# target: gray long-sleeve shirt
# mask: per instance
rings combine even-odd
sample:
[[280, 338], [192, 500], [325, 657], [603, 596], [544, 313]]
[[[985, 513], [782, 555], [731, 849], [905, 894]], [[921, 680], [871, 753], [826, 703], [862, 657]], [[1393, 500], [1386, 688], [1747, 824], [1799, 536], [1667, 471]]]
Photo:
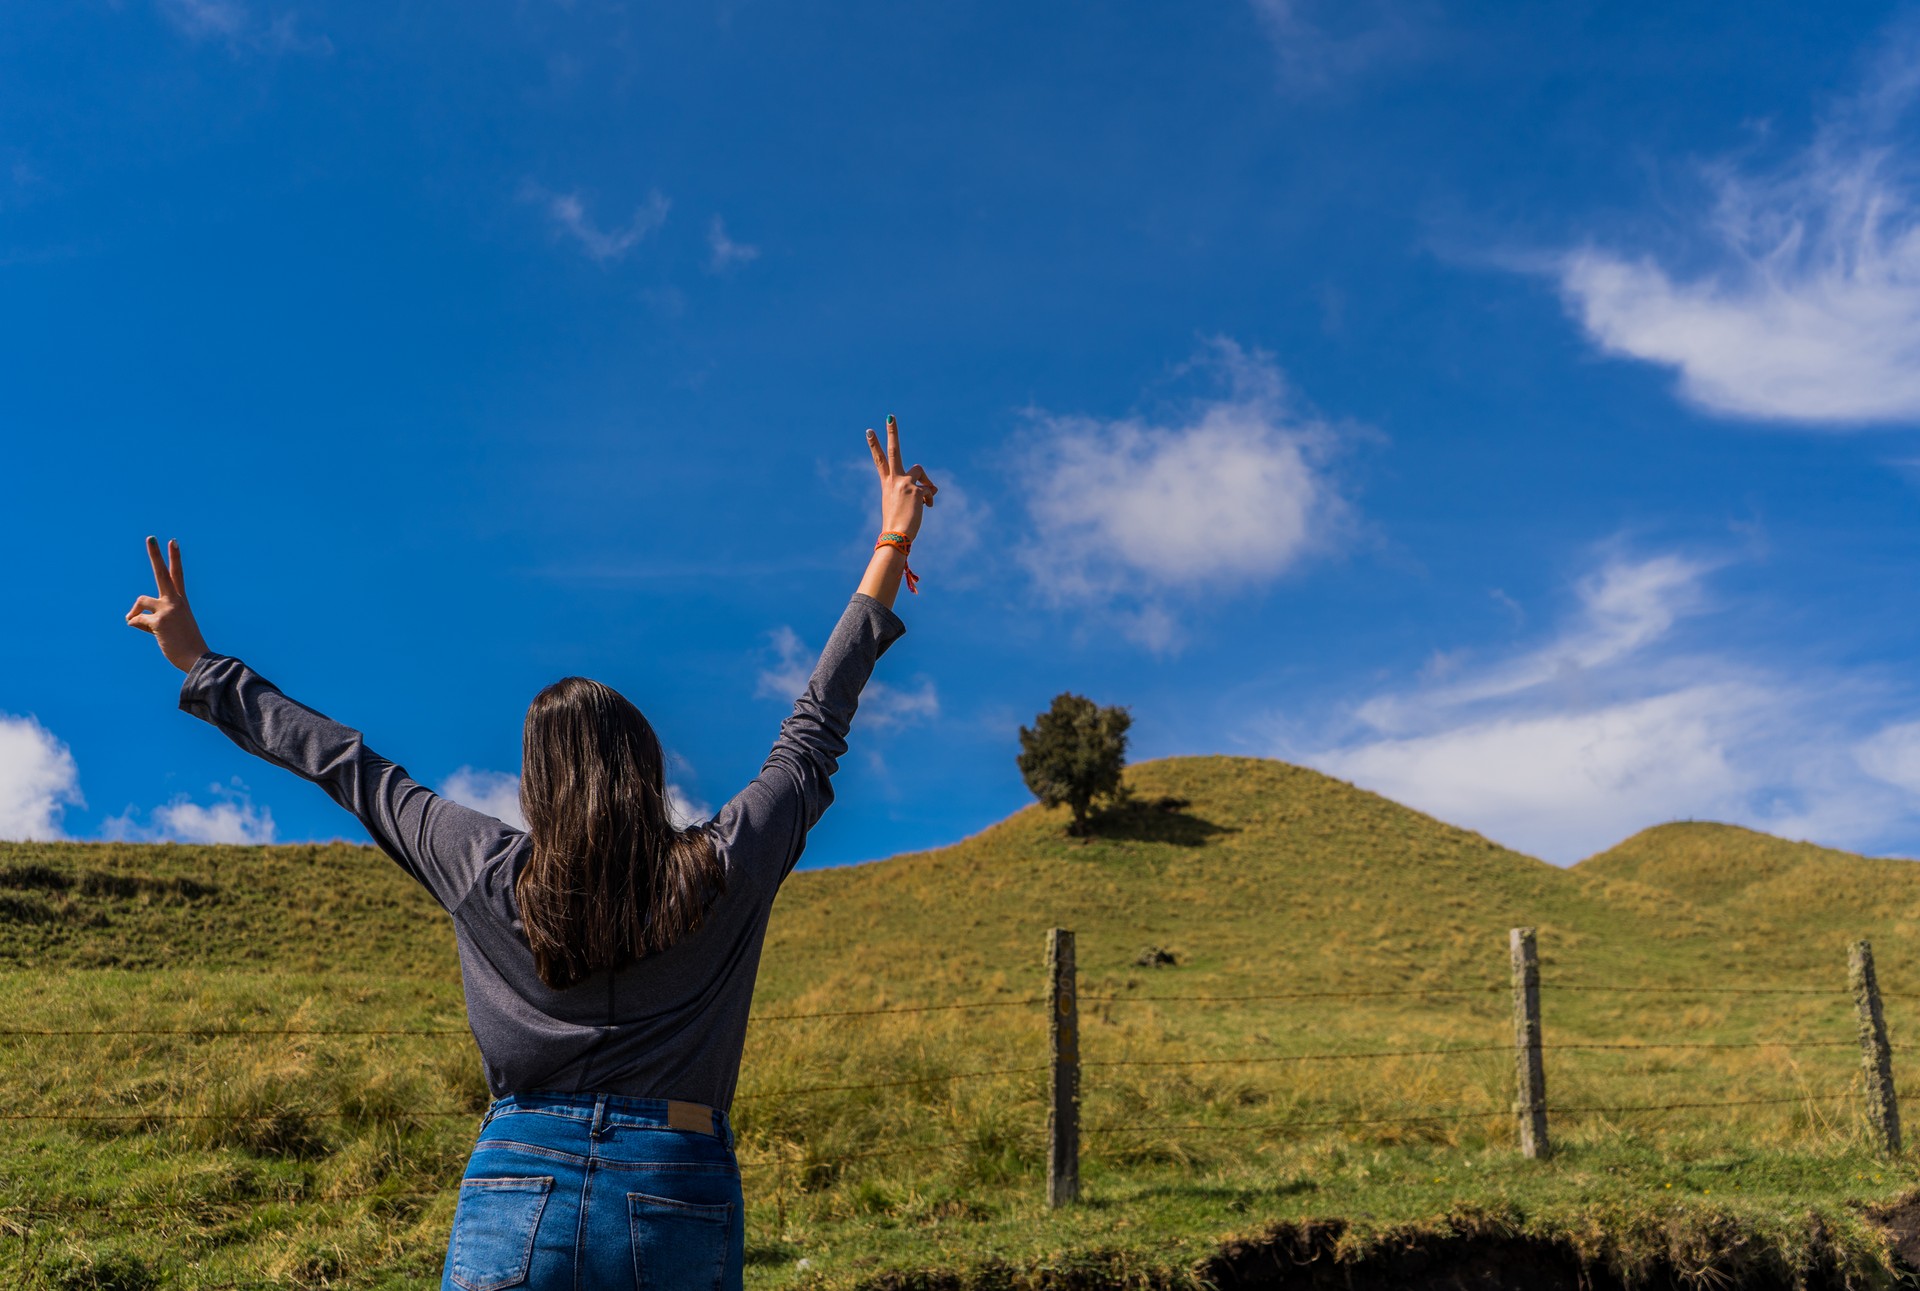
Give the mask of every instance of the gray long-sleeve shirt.
[[360, 733], [293, 701], [238, 659], [208, 653], [191, 668], [181, 690], [180, 708], [217, 726], [243, 749], [315, 782], [360, 819], [381, 848], [428, 889], [454, 920], [469, 1020], [494, 1095], [542, 1089], [680, 1099], [728, 1109], [734, 1094], [758, 963], [773, 897], [801, 854], [807, 833], [833, 799], [831, 784], [858, 701], [878, 657], [906, 630], [898, 618], [873, 598], [854, 595], [759, 774], [707, 824], [726, 870], [727, 888], [713, 903], [700, 930], [662, 952], [558, 991], [540, 982], [519, 918], [513, 884], [531, 849], [525, 832], [428, 791], [398, 765], [370, 751]]

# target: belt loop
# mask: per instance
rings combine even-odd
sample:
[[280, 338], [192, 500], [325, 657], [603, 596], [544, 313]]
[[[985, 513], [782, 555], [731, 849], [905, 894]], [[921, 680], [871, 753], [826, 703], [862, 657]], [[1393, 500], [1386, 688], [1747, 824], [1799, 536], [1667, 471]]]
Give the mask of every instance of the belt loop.
[[606, 1123], [606, 1114], [607, 1104], [605, 1095], [596, 1095], [595, 1099], [593, 1119], [589, 1137], [596, 1140], [603, 1138], [608, 1131], [608, 1127]]

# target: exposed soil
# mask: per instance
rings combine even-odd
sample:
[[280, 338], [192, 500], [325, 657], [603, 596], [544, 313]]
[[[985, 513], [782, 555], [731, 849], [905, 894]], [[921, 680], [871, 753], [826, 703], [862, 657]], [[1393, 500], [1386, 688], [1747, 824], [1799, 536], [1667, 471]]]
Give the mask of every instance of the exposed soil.
[[1869, 1208], [1864, 1212], [1867, 1218], [1887, 1233], [1896, 1259], [1904, 1272], [1920, 1271], [1920, 1193], [1914, 1193], [1884, 1207]]
[[[1793, 1270], [1731, 1229], [1678, 1255], [1650, 1257], [1626, 1271], [1583, 1257], [1568, 1240], [1519, 1235], [1498, 1225], [1456, 1219], [1433, 1229], [1410, 1229], [1370, 1242], [1364, 1256], [1339, 1251], [1346, 1224], [1328, 1220], [1280, 1225], [1260, 1237], [1229, 1242], [1192, 1272], [1201, 1284], [1219, 1291], [1721, 1291], [1865, 1291], [1870, 1287], [1920, 1285], [1920, 1194], [1866, 1214], [1892, 1236], [1895, 1265], [1865, 1274], [1844, 1272], [1824, 1229], [1816, 1219], [1809, 1234], [1813, 1265]], [[1192, 1286], [1191, 1277], [1144, 1273], [1134, 1261], [1091, 1253], [1077, 1267], [1025, 1271], [994, 1263], [967, 1273], [890, 1273], [862, 1284], [863, 1291], [1101, 1291]]]
[[1229, 1244], [1203, 1266], [1203, 1278], [1222, 1291], [1447, 1291], [1698, 1291], [1734, 1286], [1747, 1291], [1853, 1291], [1859, 1288], [1831, 1265], [1795, 1271], [1748, 1253], [1736, 1244], [1677, 1268], [1670, 1258], [1656, 1257], [1626, 1273], [1584, 1260], [1568, 1241], [1462, 1226], [1449, 1231], [1410, 1231], [1379, 1242], [1359, 1259], [1339, 1259], [1336, 1246], [1345, 1227], [1337, 1222], [1284, 1226], [1258, 1239]]

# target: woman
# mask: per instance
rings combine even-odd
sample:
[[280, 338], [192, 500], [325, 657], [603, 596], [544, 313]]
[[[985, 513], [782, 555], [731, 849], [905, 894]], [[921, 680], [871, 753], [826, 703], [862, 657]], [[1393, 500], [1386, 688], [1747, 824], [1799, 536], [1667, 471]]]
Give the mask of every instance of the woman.
[[861, 582], [758, 776], [706, 824], [678, 831], [669, 823], [661, 747], [640, 711], [604, 684], [568, 677], [538, 694], [525, 717], [521, 798], [527, 832], [435, 795], [365, 747], [361, 734], [292, 701], [239, 660], [209, 652], [187, 604], [179, 545], [147, 541], [158, 592], [136, 599], [126, 622], [155, 636], [168, 660], [187, 673], [179, 704], [258, 756], [314, 781], [361, 820], [375, 841], [442, 904], [454, 920], [468, 1012], [493, 1098], [460, 1189], [442, 1287], [471, 1291], [558, 1288], [740, 1288], [743, 1276], [743, 1202], [727, 1112], [735, 1089], [757, 967], [772, 900], [832, 796], [831, 783], [860, 694], [877, 659], [905, 629], [891, 610], [922, 515], [937, 490], [920, 466], [903, 468], [894, 418], [888, 417], [886, 446], [866, 432], [880, 480], [882, 532]]

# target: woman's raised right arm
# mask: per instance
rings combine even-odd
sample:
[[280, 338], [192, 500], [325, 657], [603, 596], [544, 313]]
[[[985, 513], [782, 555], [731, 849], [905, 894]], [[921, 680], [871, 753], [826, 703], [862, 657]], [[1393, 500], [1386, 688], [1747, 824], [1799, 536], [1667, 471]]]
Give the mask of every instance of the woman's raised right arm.
[[185, 597], [183, 568], [177, 543], [169, 543], [169, 559], [163, 565], [158, 544], [148, 538], [158, 594], [137, 599], [126, 622], [155, 636], [167, 658], [186, 673], [179, 702], [183, 710], [216, 726], [244, 750], [315, 783], [361, 821], [377, 844], [450, 910], [462, 901], [487, 859], [513, 844], [520, 833], [499, 821], [432, 793], [396, 764], [368, 749], [360, 732], [296, 702], [240, 660], [209, 651]]

